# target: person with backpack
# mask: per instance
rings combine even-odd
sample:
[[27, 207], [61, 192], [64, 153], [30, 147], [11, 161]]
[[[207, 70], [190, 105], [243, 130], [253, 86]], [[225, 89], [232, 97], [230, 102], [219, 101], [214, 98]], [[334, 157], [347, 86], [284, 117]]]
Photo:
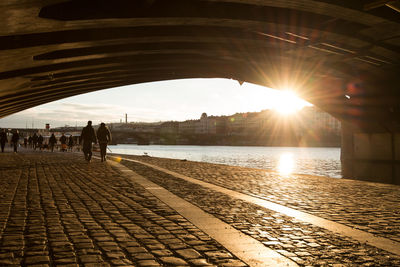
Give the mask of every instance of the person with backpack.
[[108, 143], [111, 141], [111, 134], [105, 123], [101, 123], [100, 126], [97, 131], [97, 136], [98, 142], [100, 147], [101, 161], [106, 161], [106, 151]]
[[61, 150], [62, 152], [66, 152], [67, 150], [67, 138], [64, 134], [63, 132], [62, 135], [59, 140], [60, 140], [61, 144]]
[[93, 143], [97, 144], [97, 140], [94, 128], [92, 126], [92, 121], [89, 120], [87, 126], [82, 129], [81, 135], [80, 137], [82, 145], [82, 148], [84, 155], [86, 161], [91, 162], [92, 152], [92, 143]]

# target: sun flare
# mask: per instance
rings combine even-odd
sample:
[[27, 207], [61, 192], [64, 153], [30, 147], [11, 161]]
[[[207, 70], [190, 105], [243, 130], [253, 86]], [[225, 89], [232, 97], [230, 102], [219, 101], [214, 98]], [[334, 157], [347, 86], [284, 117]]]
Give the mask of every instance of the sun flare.
[[279, 160], [277, 168], [278, 168], [278, 172], [283, 175], [287, 175], [291, 174], [294, 168], [294, 164], [295, 164], [292, 153], [284, 153], [280, 156]]
[[288, 115], [293, 114], [302, 109], [307, 103], [307, 102], [301, 99], [296, 95], [294, 91], [288, 90], [283, 90], [280, 95], [276, 100], [274, 104], [273, 109], [277, 111], [281, 114], [284, 115]]

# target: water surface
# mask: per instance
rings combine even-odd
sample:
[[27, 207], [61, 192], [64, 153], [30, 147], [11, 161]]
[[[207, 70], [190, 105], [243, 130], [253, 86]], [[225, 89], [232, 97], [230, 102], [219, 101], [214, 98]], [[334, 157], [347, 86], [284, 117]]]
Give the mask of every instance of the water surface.
[[224, 164], [235, 166], [239, 166], [265, 169], [279, 172], [283, 174], [297, 173], [302, 174], [307, 174], [339, 178], [341, 177], [340, 148], [329, 148], [280, 147], [265, 147], [243, 146], [195, 146], [179, 145], [175, 146], [161, 145], [151, 145], [147, 146], [131, 145], [114, 145], [109, 147], [113, 153], [133, 155], [146, 155], [157, 157], [179, 159], [185, 159], [195, 161]]

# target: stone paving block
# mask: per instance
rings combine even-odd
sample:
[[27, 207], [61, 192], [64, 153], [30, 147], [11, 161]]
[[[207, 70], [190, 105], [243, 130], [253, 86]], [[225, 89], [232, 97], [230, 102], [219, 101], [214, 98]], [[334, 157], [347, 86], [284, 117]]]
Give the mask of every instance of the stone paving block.
[[139, 253], [144, 253], [148, 252], [146, 248], [142, 247], [129, 247], [125, 249], [127, 250], [127, 252], [132, 254]]
[[165, 264], [168, 266], [186, 266], [189, 264], [186, 261], [180, 258], [174, 257], [161, 257], [160, 260]]
[[120, 253], [116, 252], [106, 252], [105, 254], [107, 258], [112, 259], [121, 259], [125, 258], [125, 254], [121, 252]]
[[185, 241], [188, 245], [193, 246], [202, 245], [206, 244], [206, 242], [201, 240], [188, 240], [190, 241]]
[[22, 260], [19, 258], [11, 258], [13, 259], [7, 258], [9, 259], [4, 258], [2, 259], [0, 259], [0, 266], [19, 266]]
[[188, 261], [188, 263], [194, 266], [213, 266], [213, 264], [209, 263], [206, 259], [202, 258], [197, 258], [199, 259], [192, 259]]
[[3, 259], [9, 258], [13, 258], [14, 257], [14, 253], [10, 252], [5, 252], [7, 253], [0, 253], [0, 260]]
[[165, 249], [166, 246], [161, 243], [158, 243], [158, 242], [154, 244], [146, 244], [147, 248], [151, 250], [160, 250]]
[[57, 265], [62, 264], [76, 264], [76, 258], [74, 257], [70, 257], [72, 258], [56, 258], [54, 261]]
[[110, 262], [111, 265], [114, 266], [134, 266], [131, 261], [130, 261], [126, 259], [112, 259]]
[[140, 260], [142, 261], [138, 261], [137, 264], [140, 266], [163, 266], [161, 265], [157, 262], [154, 260]]
[[82, 263], [86, 264], [84, 263], [103, 263], [104, 261], [100, 255], [81, 255], [80, 257], [79, 255], [79, 259]]
[[154, 259], [155, 257], [150, 253], [135, 253], [130, 255], [131, 257], [137, 260], [143, 260]]
[[151, 250], [151, 253], [159, 257], [164, 256], [169, 256], [173, 255], [173, 252], [169, 251], [171, 250], [164, 249], [162, 250]]
[[178, 250], [176, 250], [176, 254], [177, 253], [186, 260], [190, 259], [194, 259], [202, 257], [201, 256], [201, 254], [195, 250], [190, 248], [186, 249]]
[[215, 258], [219, 259], [232, 258], [232, 254], [228, 253], [230, 252], [222, 251], [208, 251], [203, 253], [205, 254], [205, 255], [210, 258]]
[[124, 245], [127, 247], [136, 247], [141, 245], [137, 242], [135, 241], [126, 241], [128, 242], [124, 242]]
[[41, 256], [30, 256], [25, 258], [25, 264], [33, 264], [46, 263], [50, 263], [50, 260], [49, 256], [44, 256], [45, 255]]
[[46, 256], [50, 253], [48, 251], [40, 250], [29, 250], [25, 251], [24, 255], [27, 256]]
[[167, 246], [171, 249], [174, 250], [187, 248], [188, 246], [188, 245], [182, 242], [178, 242], [180, 243], [173, 243], [169, 244], [168, 242]]
[[214, 251], [218, 249], [215, 246], [211, 245], [197, 245], [193, 247], [195, 248], [194, 249], [198, 251]]
[[94, 249], [94, 244], [91, 242], [85, 243], [81, 242], [83, 243], [75, 243], [74, 246], [75, 248], [80, 249]]

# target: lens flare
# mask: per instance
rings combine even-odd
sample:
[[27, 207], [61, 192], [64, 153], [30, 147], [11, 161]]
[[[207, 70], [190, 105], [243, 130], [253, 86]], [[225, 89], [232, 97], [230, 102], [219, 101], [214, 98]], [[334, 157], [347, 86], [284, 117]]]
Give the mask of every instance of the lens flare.
[[278, 172], [283, 175], [288, 175], [292, 173], [294, 168], [294, 163], [293, 154], [291, 153], [283, 153], [280, 157], [278, 164]]
[[281, 114], [283, 115], [287, 115], [295, 113], [304, 107], [307, 103], [307, 102], [303, 100], [298, 97], [297, 96], [294, 91], [290, 90], [283, 90], [280, 97], [276, 102], [274, 105], [273, 109], [277, 111]]

